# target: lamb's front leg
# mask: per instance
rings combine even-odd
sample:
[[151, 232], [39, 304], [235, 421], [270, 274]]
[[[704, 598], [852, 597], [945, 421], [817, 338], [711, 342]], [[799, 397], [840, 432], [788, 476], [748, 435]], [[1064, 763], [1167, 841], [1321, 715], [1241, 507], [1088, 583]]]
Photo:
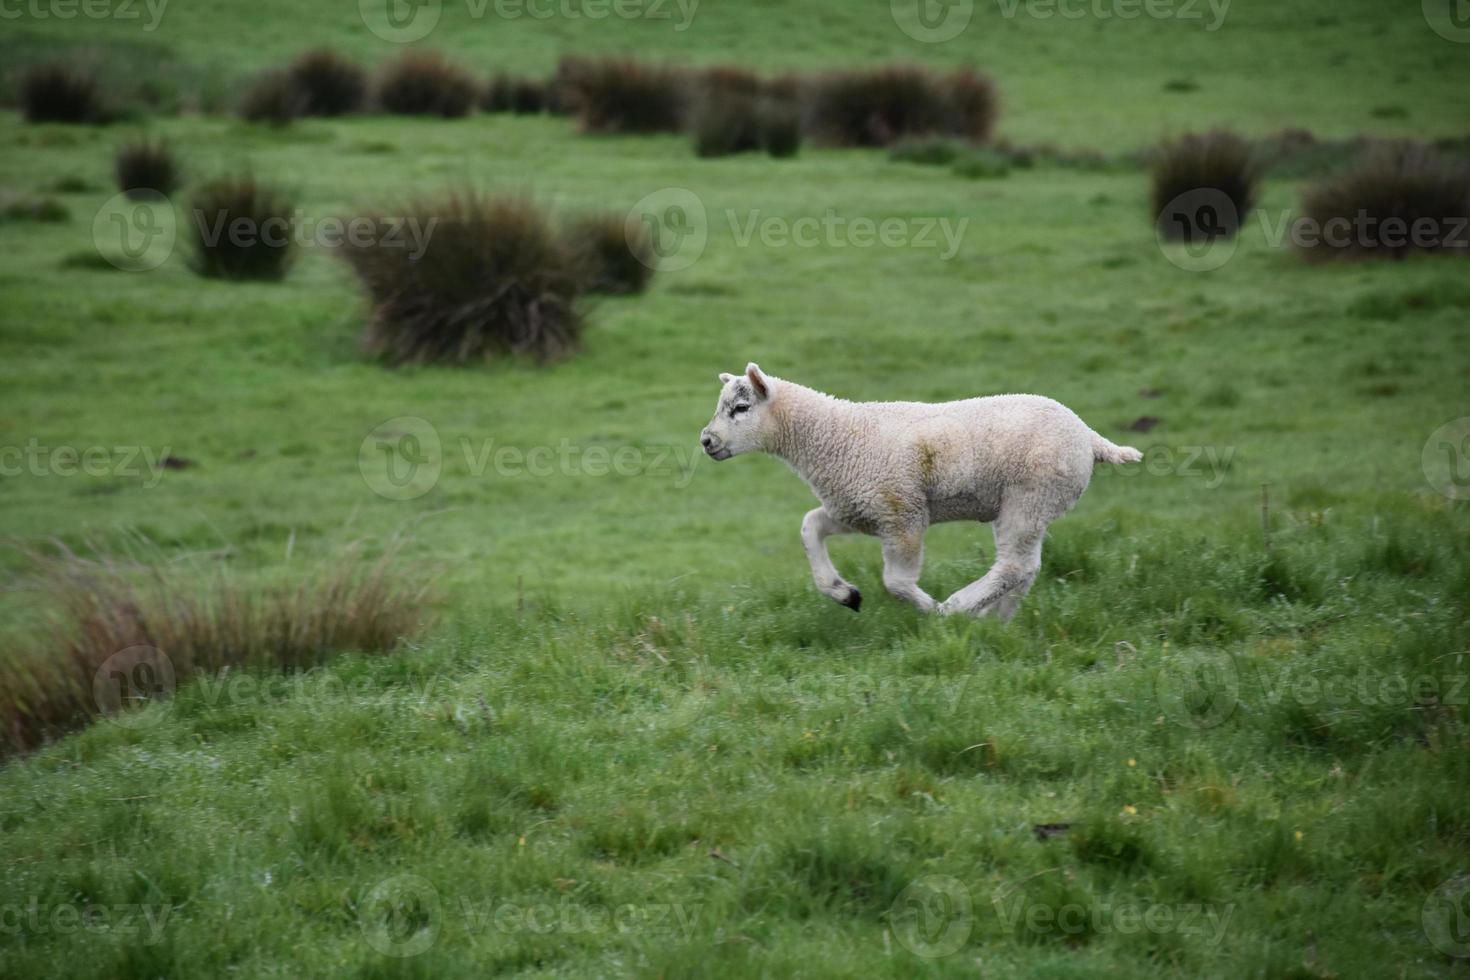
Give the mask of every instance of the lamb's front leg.
[[892, 595], [910, 603], [925, 612], [933, 611], [937, 605], [936, 601], [919, 587], [918, 583], [923, 561], [923, 529], [887, 535], [882, 540], [882, 550], [884, 561], [883, 579], [885, 586]]
[[851, 533], [851, 529], [832, 518], [822, 506], [807, 513], [802, 523], [801, 536], [811, 567], [814, 580], [819, 590], [839, 603], [855, 611], [859, 610], [861, 602], [861, 593], [842, 578], [831, 562], [825, 542], [826, 537], [836, 534]]

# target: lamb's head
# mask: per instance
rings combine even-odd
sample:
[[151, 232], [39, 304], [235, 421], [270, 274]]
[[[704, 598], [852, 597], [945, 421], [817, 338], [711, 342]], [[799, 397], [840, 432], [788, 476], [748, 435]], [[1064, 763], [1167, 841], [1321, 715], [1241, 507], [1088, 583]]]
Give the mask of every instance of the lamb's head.
[[759, 366], [751, 362], [743, 375], [721, 374], [722, 391], [713, 417], [701, 434], [701, 445], [713, 459], [718, 460], [763, 448], [772, 421], [770, 407], [777, 388], [776, 380], [763, 374]]

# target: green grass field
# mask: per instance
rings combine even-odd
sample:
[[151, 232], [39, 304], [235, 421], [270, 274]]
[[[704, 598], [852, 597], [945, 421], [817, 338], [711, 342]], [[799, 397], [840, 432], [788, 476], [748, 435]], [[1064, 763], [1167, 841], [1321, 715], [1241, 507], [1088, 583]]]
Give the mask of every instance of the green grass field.
[[[181, 151], [190, 183], [244, 165], [292, 190], [306, 223], [393, 206], [446, 186], [525, 191], [560, 212], [679, 202], [696, 230], [646, 296], [598, 301], [580, 354], [558, 364], [386, 370], [355, 353], [366, 307], [343, 263], [310, 246], [280, 284], [208, 282], [192, 273], [182, 240], [156, 270], [117, 271], [111, 150], [140, 126], [29, 125], [0, 112], [0, 191], [60, 200], [68, 220], [0, 222], [0, 533], [21, 546], [132, 547], [259, 581], [403, 534], [402, 560], [435, 580], [431, 625], [393, 656], [346, 655], [301, 675], [238, 670], [0, 765], [0, 976], [1106, 976], [1421, 977], [1464, 973], [1470, 838], [1470, 511], [1446, 492], [1470, 465], [1439, 429], [1470, 413], [1470, 286], [1462, 259], [1313, 267], [1272, 238], [1302, 185], [1273, 177], [1228, 260], [1209, 272], [1154, 239], [1143, 171], [1037, 168], [974, 182], [872, 151], [805, 148], [797, 159], [696, 159], [684, 137], [586, 137], [561, 117], [305, 120], [278, 131], [210, 113], [147, 119]], [[954, 41], [924, 45], [900, 31], [887, 3], [705, 1], [688, 21], [591, 17], [574, 4], [543, 20], [449, 1], [425, 40], [479, 70], [549, 71], [559, 53], [627, 51], [699, 65], [734, 60], [774, 71], [907, 60], [985, 68], [1004, 92], [1003, 137], [1118, 152], [1219, 123], [1255, 136], [1299, 126], [1323, 135], [1464, 136], [1470, 49], [1435, 34], [1417, 3], [1237, 3], [1197, 18], [1044, 17], [986, 2]], [[726, 372], [755, 359], [771, 373], [864, 401], [1033, 390], [1062, 400], [1108, 438], [1147, 450], [1145, 466], [1099, 470], [1082, 503], [1050, 531], [1040, 580], [1013, 623], [927, 619], [883, 593], [875, 540], [834, 539], [833, 560], [868, 598], [856, 616], [815, 592], [797, 532], [811, 494], [774, 459], [710, 462], [696, 445]], [[355, 4], [172, 2], [157, 21], [23, 14], [0, 40], [14, 65], [75, 49], [222, 87], [321, 42], [373, 63], [398, 51], [365, 28]], [[989, 567], [989, 529], [948, 524], [930, 530], [924, 587], [943, 597]], [[22, 548], [0, 552], [5, 650], [30, 649], [48, 612]], [[393, 500], [407, 432], [418, 439], [422, 495]], [[802, 218], [844, 224], [807, 245], [780, 236]], [[853, 221], [901, 227], [898, 245], [863, 244]], [[95, 473], [77, 472], [62, 447], [93, 454]]]

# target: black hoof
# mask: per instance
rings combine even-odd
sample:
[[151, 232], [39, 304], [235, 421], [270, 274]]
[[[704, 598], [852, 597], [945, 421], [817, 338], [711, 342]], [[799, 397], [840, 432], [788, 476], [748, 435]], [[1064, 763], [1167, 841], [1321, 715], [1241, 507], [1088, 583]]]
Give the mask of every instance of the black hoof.
[[861, 593], [855, 588], [850, 588], [848, 594], [840, 603], [857, 613], [860, 609], [862, 598]]

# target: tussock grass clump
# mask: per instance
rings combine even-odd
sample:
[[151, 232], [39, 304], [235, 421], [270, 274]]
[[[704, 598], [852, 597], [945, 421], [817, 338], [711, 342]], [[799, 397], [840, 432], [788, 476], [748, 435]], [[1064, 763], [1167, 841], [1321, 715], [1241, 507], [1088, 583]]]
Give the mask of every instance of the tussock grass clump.
[[37, 636], [0, 654], [0, 756], [28, 750], [102, 716], [172, 695], [173, 688], [195, 677], [237, 667], [269, 667], [298, 671], [321, 663], [336, 652], [389, 652], [421, 625], [425, 587], [398, 567], [392, 550], [371, 563], [349, 555], [290, 579], [250, 583], [223, 571], [201, 574], [127, 560], [87, 560], [70, 553], [34, 556], [38, 591], [49, 618]]
[[1008, 176], [1011, 168], [1011, 161], [1008, 156], [987, 148], [975, 148], [961, 156], [951, 167], [951, 172], [960, 177], [967, 179], [994, 179]]
[[106, 121], [101, 91], [96, 79], [88, 72], [63, 63], [49, 63], [35, 66], [26, 71], [21, 80], [20, 97], [23, 116], [29, 122], [93, 123]]
[[820, 79], [814, 87], [811, 112], [814, 129], [823, 141], [837, 145], [862, 146], [885, 146], [907, 135], [942, 132], [945, 116], [943, 100], [930, 72], [920, 67], [894, 66], [868, 71], [846, 71], [834, 72]]
[[524, 115], [539, 114], [547, 108], [548, 96], [546, 85], [534, 79], [500, 74], [493, 77], [486, 91], [483, 106], [485, 111], [493, 113], [512, 113]]
[[933, 166], [949, 166], [962, 156], [965, 148], [956, 140], [940, 136], [927, 136], [923, 137], [907, 137], [894, 143], [889, 150], [889, 158], [894, 161]]
[[63, 194], [75, 194], [90, 193], [102, 189], [87, 179], [77, 175], [64, 175], [57, 178], [49, 185], [48, 189], [53, 192]]
[[510, 112], [513, 104], [513, 91], [516, 80], [510, 75], [499, 73], [492, 76], [485, 90], [482, 102], [482, 109], [489, 113], [501, 113]]
[[439, 362], [469, 363], [502, 353], [524, 353], [544, 360], [557, 357], [574, 350], [583, 323], [578, 304], [582, 280], [576, 260], [544, 212], [531, 200], [515, 195], [484, 196], [471, 192], [455, 192], [434, 200], [415, 202], [401, 212], [401, 219], [425, 230], [426, 242], [417, 256], [395, 236], [375, 236], [371, 244], [345, 244], [342, 254], [361, 281], [373, 307], [362, 344], [367, 352], [392, 364]]
[[1320, 138], [1308, 130], [1300, 128], [1287, 128], [1255, 141], [1258, 157], [1262, 160], [1264, 169], [1273, 177], [1295, 179], [1318, 178], [1333, 174], [1347, 167], [1375, 142], [1370, 137], [1358, 136], [1342, 139]]
[[726, 90], [706, 95], [691, 113], [691, 127], [696, 155], [707, 158], [763, 151], [774, 157], [793, 157], [799, 152], [802, 137], [800, 114], [796, 107], [777, 103], [768, 97], [745, 94], [737, 91]]
[[548, 111], [561, 115], [578, 115], [580, 102], [579, 95], [593, 73], [594, 60], [580, 56], [564, 55], [559, 59], [556, 68], [546, 83], [545, 90]]
[[293, 203], [283, 191], [247, 173], [215, 179], [198, 189], [191, 202], [191, 240], [195, 254], [194, 268], [201, 275], [212, 278], [266, 280], [279, 280], [286, 274], [293, 254]]
[[479, 100], [482, 87], [470, 73], [438, 53], [409, 51], [384, 67], [377, 82], [376, 97], [378, 104], [387, 112], [406, 115], [435, 115], [447, 118], [456, 118], [466, 116]]
[[913, 876], [902, 849], [886, 848], [871, 835], [845, 821], [811, 836], [794, 835], [774, 846], [768, 873], [777, 880], [793, 885], [788, 899], [797, 913], [835, 912], [858, 917], [878, 916], [889, 910]]
[[1302, 254], [1312, 261], [1377, 258], [1402, 259], [1414, 251], [1470, 255], [1470, 164], [1445, 158], [1430, 146], [1409, 142], [1394, 142], [1372, 146], [1344, 171], [1308, 187], [1304, 192], [1300, 211], [1315, 234], [1299, 242]]
[[250, 83], [240, 101], [237, 110], [240, 116], [250, 122], [261, 122], [279, 126], [286, 125], [306, 112], [306, 100], [301, 90], [285, 70], [272, 70], [259, 75]]
[[62, 223], [70, 220], [70, 212], [63, 203], [49, 196], [26, 196], [22, 197], [0, 197], [0, 222]]
[[945, 101], [947, 117], [946, 133], [980, 144], [990, 139], [1000, 112], [999, 97], [995, 84], [989, 77], [971, 69], [960, 69], [943, 77], [940, 82], [941, 91]]
[[1001, 176], [1010, 169], [1031, 169], [1039, 160], [1060, 167], [1076, 166], [1082, 169], [1095, 169], [1092, 165], [1082, 159], [1080, 154], [1068, 154], [1049, 146], [1019, 146], [1000, 139], [980, 148], [949, 136], [905, 137], [889, 149], [889, 158], [896, 162], [930, 166], [948, 166], [958, 170], [979, 170], [987, 167]]
[[300, 95], [303, 115], [320, 116], [337, 116], [359, 111], [364, 105], [368, 88], [367, 75], [359, 65], [330, 49], [320, 48], [303, 53], [287, 68], [287, 76]]
[[532, 79], [519, 79], [513, 83], [511, 94], [511, 111], [516, 114], [525, 115], [539, 114], [546, 109], [546, 96], [544, 84]]
[[695, 83], [700, 94], [735, 93], [753, 96], [761, 96], [767, 94], [768, 85], [756, 72], [743, 67], [731, 65], [717, 65], [702, 70], [696, 77]]
[[1163, 237], [1186, 242], [1206, 242], [1235, 235], [1256, 201], [1261, 170], [1252, 144], [1231, 132], [1216, 130], [1201, 134], [1188, 134], [1161, 147], [1153, 164], [1151, 201], [1156, 228]]
[[584, 288], [587, 292], [609, 294], [636, 294], [646, 290], [657, 263], [650, 230], [635, 217], [611, 212], [603, 212], [584, 216], [572, 222], [565, 231], [567, 245], [577, 265]]
[[119, 189], [131, 197], [138, 197], [147, 190], [167, 196], [179, 187], [181, 172], [178, 162], [169, 144], [164, 140], [142, 136], [122, 143], [116, 152], [114, 167]]
[[886, 146], [905, 137], [939, 134], [953, 135], [975, 143], [989, 139], [998, 113], [998, 101], [992, 81], [972, 70], [962, 70], [941, 77], [919, 66], [898, 65], [869, 70], [833, 72], [817, 79], [811, 86], [810, 103], [811, 127], [818, 138], [829, 144], [847, 146]]
[[765, 150], [772, 158], [791, 158], [798, 154], [802, 139], [802, 125], [801, 110], [796, 104], [777, 101], [773, 99], [766, 102], [763, 120]]
[[703, 158], [764, 151], [775, 157], [791, 157], [799, 151], [802, 133], [800, 109], [793, 99], [775, 94], [769, 84], [747, 69], [719, 65], [698, 75], [688, 117], [696, 154]]
[[561, 100], [573, 108], [584, 131], [594, 133], [638, 133], [679, 132], [684, 125], [688, 101], [689, 77], [685, 70], [672, 66], [641, 62], [630, 58], [605, 58], [600, 60], [564, 59], [558, 71], [557, 89]]
[[734, 91], [721, 91], [708, 94], [701, 98], [691, 115], [691, 126], [696, 154], [701, 157], [716, 157], [762, 150], [765, 143], [764, 124], [761, 97]]

